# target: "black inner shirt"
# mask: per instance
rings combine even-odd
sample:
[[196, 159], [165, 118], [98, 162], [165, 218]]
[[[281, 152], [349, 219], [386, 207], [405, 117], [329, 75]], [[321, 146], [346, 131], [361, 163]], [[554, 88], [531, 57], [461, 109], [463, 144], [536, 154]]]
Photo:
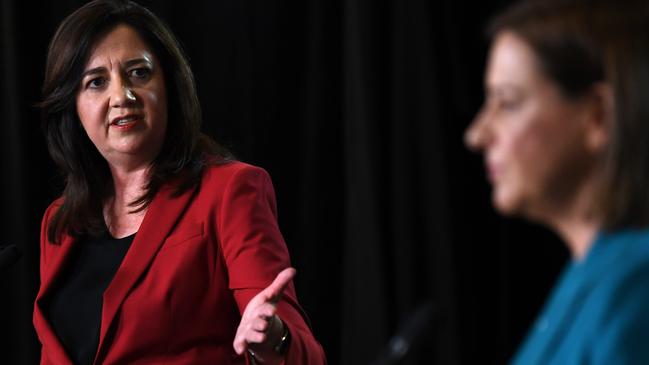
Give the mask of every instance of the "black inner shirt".
[[103, 294], [115, 275], [129, 248], [136, 234], [122, 238], [116, 239], [107, 233], [97, 238], [86, 237], [78, 239], [74, 244], [71, 254], [46, 303], [44, 309], [54, 330], [74, 364], [79, 365], [92, 364], [98, 349], [102, 310]]

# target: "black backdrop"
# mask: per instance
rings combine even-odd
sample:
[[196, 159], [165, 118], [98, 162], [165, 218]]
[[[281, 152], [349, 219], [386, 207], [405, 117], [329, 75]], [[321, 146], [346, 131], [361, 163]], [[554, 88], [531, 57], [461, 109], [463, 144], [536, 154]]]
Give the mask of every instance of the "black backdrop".
[[[183, 43], [195, 73], [205, 118], [204, 131], [231, 147], [241, 160], [265, 167], [273, 178], [277, 192], [281, 226], [298, 272], [297, 291], [331, 364], [369, 364], [401, 323], [418, 305], [431, 299], [436, 309], [435, 320], [404, 364], [504, 363], [511, 356], [568, 255], [556, 237], [542, 228], [496, 216], [491, 207], [480, 156], [467, 153], [462, 144], [462, 134], [482, 100], [482, 73], [487, 44], [481, 33], [487, 18], [510, 1], [491, 2], [412, 0], [188, 0], [142, 2], [167, 21]], [[46, 1], [2, 0], [0, 11], [0, 174], [0, 244], [17, 243], [25, 254], [18, 264], [0, 274], [0, 364], [36, 364], [40, 349], [31, 325], [32, 302], [38, 287], [38, 234], [41, 214], [61, 190], [61, 180], [48, 157], [39, 124], [39, 113], [32, 105], [39, 100], [47, 43], [59, 21], [85, 1]]]

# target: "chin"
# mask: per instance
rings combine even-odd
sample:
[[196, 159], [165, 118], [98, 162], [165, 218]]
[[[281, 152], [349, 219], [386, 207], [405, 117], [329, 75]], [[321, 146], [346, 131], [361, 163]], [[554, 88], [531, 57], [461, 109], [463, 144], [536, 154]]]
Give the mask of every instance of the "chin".
[[513, 216], [519, 214], [519, 204], [516, 203], [516, 199], [513, 197], [501, 192], [500, 193], [495, 187], [492, 193], [492, 203], [496, 211], [501, 214], [507, 216]]

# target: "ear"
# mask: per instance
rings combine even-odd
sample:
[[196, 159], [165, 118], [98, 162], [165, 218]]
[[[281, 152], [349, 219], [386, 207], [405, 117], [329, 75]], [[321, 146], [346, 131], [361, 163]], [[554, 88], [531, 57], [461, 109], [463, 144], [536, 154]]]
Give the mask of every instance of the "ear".
[[586, 147], [592, 152], [597, 153], [602, 151], [608, 146], [613, 125], [614, 119], [614, 100], [612, 87], [607, 82], [599, 82], [593, 86], [589, 95], [587, 116], [585, 119], [585, 139]]

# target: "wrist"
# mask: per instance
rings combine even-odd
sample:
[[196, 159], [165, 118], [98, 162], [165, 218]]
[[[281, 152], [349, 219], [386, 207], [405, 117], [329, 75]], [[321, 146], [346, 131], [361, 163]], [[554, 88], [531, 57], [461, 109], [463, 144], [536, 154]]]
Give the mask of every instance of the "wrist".
[[273, 348], [274, 352], [284, 357], [288, 348], [289, 343], [290, 345], [291, 336], [290, 332], [285, 324], [278, 318], [278, 319], [282, 325], [282, 334], [280, 338], [275, 343]]
[[290, 332], [279, 316], [275, 315], [270, 321], [271, 322], [267, 333], [268, 336], [266, 341], [262, 343], [251, 345], [248, 349], [248, 354], [252, 364], [255, 365], [265, 365], [278, 364], [282, 361], [290, 343], [291, 337]]

